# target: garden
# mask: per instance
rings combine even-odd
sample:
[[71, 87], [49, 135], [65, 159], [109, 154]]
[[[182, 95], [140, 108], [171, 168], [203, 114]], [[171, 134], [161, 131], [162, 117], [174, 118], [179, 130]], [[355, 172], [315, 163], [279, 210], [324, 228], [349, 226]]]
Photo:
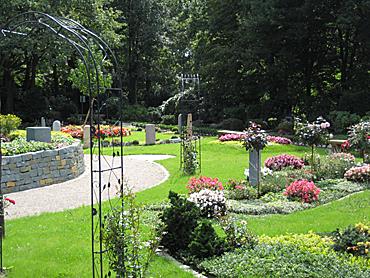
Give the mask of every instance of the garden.
[[[143, 143], [146, 134], [139, 126], [122, 129], [124, 141], [138, 140], [139, 144], [125, 145], [125, 155], [146, 154], [169, 154], [176, 157], [158, 162], [170, 172], [168, 180], [158, 186], [135, 194], [131, 193], [124, 196], [126, 221], [125, 232], [127, 243], [119, 237], [122, 211], [109, 212], [108, 204], [103, 205], [107, 212], [104, 234], [104, 243], [109, 251], [107, 265], [118, 275], [145, 275], [157, 277], [190, 277], [194, 275], [179, 267], [179, 263], [188, 265], [198, 272], [210, 277], [330, 277], [367, 277], [370, 272], [369, 247], [370, 241], [369, 212], [370, 167], [367, 163], [369, 146], [369, 122], [360, 122], [349, 129], [348, 141], [342, 146], [342, 152], [332, 153], [326, 148], [329, 137], [330, 124], [320, 117], [312, 123], [297, 121], [294, 137], [289, 138], [277, 135], [268, 135], [258, 124], [253, 124], [243, 133], [203, 137], [202, 142], [202, 173], [196, 170], [191, 176], [179, 171], [179, 144], [159, 144], [147, 146]], [[8, 273], [9, 277], [26, 277], [36, 273], [42, 276], [88, 277], [88, 237], [89, 207], [82, 207], [77, 209], [22, 218], [7, 221], [7, 235], [4, 242], [4, 252], [7, 264], [11, 263]], [[250, 176], [252, 170], [248, 169], [248, 151], [258, 148], [261, 152], [263, 166], [260, 170], [260, 183], [251, 186]], [[76, 131], [79, 127], [67, 126], [56, 136], [62, 138], [82, 138]], [[116, 127], [105, 126], [101, 133], [106, 138], [114, 138], [119, 132]], [[9, 144], [22, 137], [22, 131], [13, 130], [8, 133]], [[159, 137], [164, 140], [176, 136], [173, 132], [161, 130]], [[120, 250], [124, 251], [124, 261], [119, 256]], [[110, 154], [111, 145], [103, 150]], [[37, 255], [38, 263], [30, 262]], [[218, 153], [223, 153], [222, 160], [218, 159]], [[13, 134], [20, 135], [11, 140]]]
[[370, 129], [369, 67], [370, 51], [368, 25], [370, 1], [264, 1], [170, 0], [114, 1], [106, 0], [64, 1], [36, 0], [18, 1], [2, 0], [0, 8], [0, 277], [293, 277], [370, 277]]

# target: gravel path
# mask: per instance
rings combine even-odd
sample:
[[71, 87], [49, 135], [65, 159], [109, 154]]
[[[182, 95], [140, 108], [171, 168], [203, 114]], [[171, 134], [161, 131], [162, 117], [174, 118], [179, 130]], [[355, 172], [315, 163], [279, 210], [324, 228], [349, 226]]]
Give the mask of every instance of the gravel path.
[[[6, 218], [9, 219], [39, 214], [45, 212], [56, 212], [79, 207], [85, 205], [90, 205], [90, 156], [85, 154], [85, 162], [86, 168], [84, 173], [77, 178], [66, 182], [20, 192], [8, 194], [6, 196], [16, 201], [16, 205], [12, 205], [7, 208], [7, 213]], [[171, 158], [174, 156], [164, 155], [133, 155], [124, 157], [124, 175], [128, 185], [136, 192], [142, 190], [155, 186], [165, 181], [169, 176], [168, 172], [163, 166], [153, 161]], [[117, 190], [113, 185], [109, 191], [105, 190], [102, 195], [103, 200], [107, 199], [111, 196], [116, 196]], [[113, 178], [109, 179], [112, 174], [111, 172], [106, 172], [102, 175], [104, 183], [110, 181], [114, 185]], [[107, 157], [107, 161], [102, 161], [102, 169], [113, 165], [111, 157]], [[98, 164], [94, 155], [94, 165]], [[114, 163], [118, 163], [117, 157]]]

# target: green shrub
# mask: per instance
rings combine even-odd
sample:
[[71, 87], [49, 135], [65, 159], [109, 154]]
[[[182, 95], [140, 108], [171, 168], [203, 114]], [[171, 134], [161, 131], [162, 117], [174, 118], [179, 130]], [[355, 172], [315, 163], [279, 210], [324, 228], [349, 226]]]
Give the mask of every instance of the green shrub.
[[352, 155], [345, 153], [335, 153], [321, 159], [319, 164], [317, 164], [317, 169], [315, 173], [318, 179], [339, 179], [344, 177], [345, 172], [355, 165], [355, 159]]
[[250, 231], [247, 226], [247, 222], [243, 220], [241, 222], [236, 219], [228, 217], [223, 221], [221, 222], [223, 230], [226, 235], [226, 239], [227, 247], [230, 251], [236, 248], [247, 247], [252, 248], [257, 245], [258, 241], [257, 237], [252, 233]]
[[22, 121], [18, 116], [12, 114], [9, 114], [5, 115], [0, 115], [0, 134], [3, 134], [4, 136], [8, 136], [11, 132], [16, 130], [20, 125]]
[[279, 244], [259, 244], [252, 249], [246, 248], [237, 249], [233, 252], [226, 253], [220, 257], [212, 258], [200, 263], [199, 267], [215, 277], [289, 277], [296, 278], [311, 277], [315, 278], [328, 277], [357, 278], [370, 277], [370, 269], [364, 269], [357, 265], [353, 265], [340, 259], [334, 254], [318, 254], [303, 250], [293, 245]]
[[222, 254], [224, 250], [224, 244], [223, 240], [219, 237], [212, 226], [211, 222], [208, 220], [202, 220], [199, 224], [195, 229], [192, 235], [192, 240], [188, 247], [191, 255], [199, 259], [202, 259]]
[[8, 136], [8, 139], [9, 137], [10, 141], [12, 141], [19, 138], [26, 138], [26, 130], [15, 130], [11, 132], [10, 132]]
[[192, 233], [198, 225], [198, 220], [200, 220], [200, 211], [198, 207], [193, 203], [188, 201], [186, 198], [182, 197], [176, 193], [170, 191], [169, 195], [170, 203], [170, 207], [165, 209], [160, 217], [164, 224], [164, 232], [161, 244], [166, 248], [173, 254], [179, 251], [186, 250], [190, 243], [192, 239]]
[[177, 122], [177, 120], [175, 115], [163, 115], [161, 118], [161, 123], [167, 125], [175, 125]]
[[225, 186], [226, 191], [225, 192], [227, 198], [237, 200], [249, 199], [253, 199], [257, 198], [257, 190], [250, 185], [248, 181], [244, 180], [238, 180], [230, 179], [226, 185]]
[[279, 133], [284, 134], [292, 134], [293, 132], [294, 127], [293, 122], [288, 121], [284, 120], [277, 125], [276, 129]]
[[199, 166], [196, 149], [193, 140], [189, 139], [184, 141], [183, 146], [183, 170], [184, 174], [188, 175], [192, 175], [195, 174]]
[[224, 120], [220, 123], [220, 127], [223, 129], [229, 130], [242, 131], [245, 127], [245, 125], [243, 121], [239, 119], [235, 118], [229, 118]]
[[366, 225], [362, 223], [359, 223], [354, 226], [349, 226], [343, 231], [337, 230], [334, 234], [334, 244], [333, 246], [334, 250], [348, 253], [359, 256], [364, 256], [370, 258], [370, 226]]
[[350, 112], [346, 111], [334, 111], [330, 112], [328, 117], [331, 123], [335, 133], [343, 134], [347, 132], [347, 128], [351, 126], [352, 125], [357, 124], [360, 120], [361, 119], [359, 115], [355, 114], [351, 114]]

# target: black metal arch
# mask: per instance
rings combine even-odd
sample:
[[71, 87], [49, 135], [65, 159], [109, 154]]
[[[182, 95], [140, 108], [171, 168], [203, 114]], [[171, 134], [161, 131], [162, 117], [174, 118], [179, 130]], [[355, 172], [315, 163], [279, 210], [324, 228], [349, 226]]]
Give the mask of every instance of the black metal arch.
[[[90, 118], [89, 116], [90, 130], [91, 201], [92, 267], [92, 277], [103, 277], [107, 273], [104, 268], [104, 256], [102, 232], [103, 227], [104, 215], [102, 204], [102, 195], [107, 192], [108, 198], [112, 193], [108, 193], [115, 184], [122, 195], [123, 189], [123, 136], [120, 131], [120, 144], [116, 149], [114, 144], [111, 145], [113, 149], [109, 158], [103, 155], [103, 150], [104, 146], [99, 131], [96, 140], [94, 140], [95, 132], [101, 130], [101, 110], [105, 105], [102, 99], [102, 94], [114, 92], [119, 93], [120, 103], [120, 111], [119, 124], [121, 132], [122, 130], [122, 112], [123, 96], [121, 76], [117, 60], [113, 52], [106, 42], [96, 34], [75, 21], [67, 18], [57, 17], [45, 13], [32, 11], [20, 14], [10, 19], [4, 26], [0, 27], [0, 43], [9, 39], [10, 43], [14, 37], [26, 38], [32, 34], [35, 30], [44, 29], [49, 31], [53, 34], [60, 40], [65, 42], [73, 48], [78, 54], [85, 67], [86, 71], [89, 95], [90, 100], [96, 99], [96, 101], [90, 101]], [[108, 71], [111, 74], [114, 86], [113, 88], [103, 88], [100, 71], [103, 72], [103, 79], [107, 77]], [[4, 216], [3, 205], [3, 194], [0, 186], [0, 215]], [[0, 236], [0, 269], [3, 270], [2, 238]], [[0, 139], [0, 185], [2, 175], [1, 168], [2, 163], [1, 144]], [[113, 64], [111, 69], [105, 68], [105, 61], [110, 60]], [[97, 57], [93, 50], [94, 46], [102, 54], [102, 58]], [[107, 180], [103, 179], [103, 173], [109, 173]], [[118, 159], [118, 165], [115, 165], [115, 159]], [[109, 202], [112, 208], [113, 204]], [[92, 155], [97, 152], [96, 156]]]

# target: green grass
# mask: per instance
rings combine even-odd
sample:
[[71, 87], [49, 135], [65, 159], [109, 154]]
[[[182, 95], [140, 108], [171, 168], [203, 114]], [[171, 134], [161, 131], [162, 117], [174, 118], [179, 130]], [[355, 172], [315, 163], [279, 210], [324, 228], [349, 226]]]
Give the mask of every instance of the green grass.
[[[4, 244], [4, 265], [8, 267], [13, 266], [8, 277], [91, 277], [90, 230], [90, 207], [83, 207], [77, 209], [56, 213], [48, 213], [32, 217], [28, 217], [7, 221], [6, 226], [7, 235]], [[252, 231], [258, 234], [278, 234], [287, 232], [298, 233], [306, 232], [310, 230], [325, 232], [334, 230], [338, 227], [344, 227], [364, 219], [370, 215], [369, 202], [370, 192], [366, 191], [327, 205], [289, 215], [278, 215], [262, 217], [248, 217], [248, 222]], [[236, 143], [218, 144], [215, 138], [205, 138], [202, 142], [202, 175], [220, 178], [224, 183], [230, 178], [243, 178], [244, 169], [248, 167], [248, 153]], [[179, 170], [179, 144], [165, 144], [167, 145], [143, 146], [135, 146], [125, 147], [125, 154], [171, 154], [177, 157], [158, 162], [170, 171], [170, 179], [158, 186], [138, 193], [138, 201], [148, 203], [163, 201], [167, 198], [169, 190], [186, 193], [186, 185], [189, 177], [182, 175]], [[151, 265], [150, 273], [152, 277], [192, 277], [192, 275], [184, 271], [172, 262], [157, 256]], [[262, 159], [282, 153], [287, 153], [301, 156], [308, 152], [308, 148], [293, 146], [272, 145], [263, 151]], [[136, 134], [137, 138], [143, 138], [143, 132]], [[113, 151], [109, 148], [104, 150], [108, 154]], [[324, 153], [323, 149], [318, 152]]]

